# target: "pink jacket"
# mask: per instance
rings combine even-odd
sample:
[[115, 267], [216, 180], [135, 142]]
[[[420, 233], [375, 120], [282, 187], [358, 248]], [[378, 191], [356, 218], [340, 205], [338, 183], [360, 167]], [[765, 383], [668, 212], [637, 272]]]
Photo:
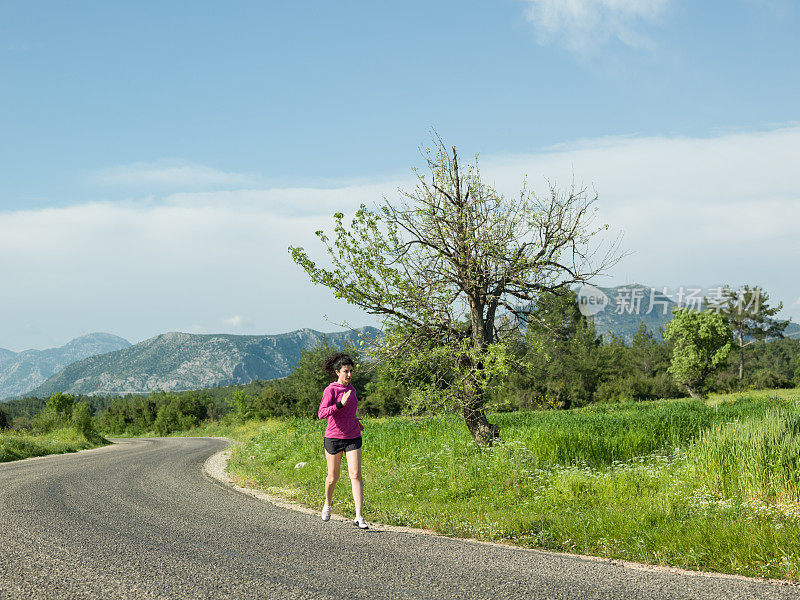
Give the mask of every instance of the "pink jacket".
[[[333, 381], [324, 391], [318, 412], [318, 419], [328, 418], [328, 423], [325, 433], [325, 437], [341, 439], [353, 439], [360, 436], [362, 427], [356, 416], [358, 402], [355, 389], [352, 385], [344, 385]], [[347, 390], [352, 391], [345, 406], [339, 409], [335, 405], [341, 400]]]

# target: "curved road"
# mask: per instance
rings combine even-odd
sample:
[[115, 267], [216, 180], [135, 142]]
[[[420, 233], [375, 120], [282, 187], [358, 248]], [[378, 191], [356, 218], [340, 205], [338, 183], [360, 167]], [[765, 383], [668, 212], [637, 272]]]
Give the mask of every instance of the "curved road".
[[227, 442], [211, 438], [125, 439], [111, 447], [74, 454], [0, 464], [0, 599], [75, 599], [88, 598], [141, 599], [160, 598], [328, 598], [337, 600], [395, 598], [491, 598], [672, 599], [799, 598], [800, 588], [731, 578], [695, 576], [663, 571], [648, 571], [580, 558], [448, 539], [435, 536], [373, 529], [363, 532], [342, 521], [323, 522], [316, 516], [280, 508], [245, 495], [205, 477], [202, 466], [207, 457], [224, 448]]

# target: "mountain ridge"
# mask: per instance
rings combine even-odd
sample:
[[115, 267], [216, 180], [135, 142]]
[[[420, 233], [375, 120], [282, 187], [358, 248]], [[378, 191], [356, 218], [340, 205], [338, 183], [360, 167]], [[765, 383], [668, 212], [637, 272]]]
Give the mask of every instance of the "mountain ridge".
[[[135, 345], [113, 334], [95, 333], [79, 337], [58, 348], [43, 350], [28, 350], [17, 353], [0, 348], [0, 399], [29, 394], [45, 397], [57, 391], [81, 394], [108, 394], [145, 393], [156, 390], [181, 390], [249, 382], [255, 379], [269, 379], [287, 376], [298, 362], [301, 350], [319, 343], [323, 336], [336, 345], [357, 342], [359, 334], [378, 335], [378, 329], [368, 327], [356, 330], [326, 334], [307, 328], [275, 335], [196, 334], [175, 331], [156, 335]], [[615, 337], [630, 343], [641, 322], [660, 340], [662, 327], [672, 318], [672, 309], [679, 305], [674, 298], [686, 305], [686, 291], [703, 291], [699, 289], [660, 290], [635, 283], [610, 288], [586, 286], [576, 291], [579, 299], [594, 296], [594, 302], [578, 306], [595, 325], [598, 334], [607, 339]], [[791, 322], [784, 333], [788, 337], [800, 339], [800, 325]], [[702, 301], [702, 294], [693, 294], [691, 302]]]
[[[700, 309], [705, 308], [704, 295], [699, 292], [708, 292], [707, 297], [713, 300], [712, 288], [680, 288], [676, 290], [660, 289], [635, 283], [610, 288], [589, 286], [577, 290], [579, 302], [583, 293], [584, 297], [591, 297], [592, 290], [599, 290], [605, 297], [606, 302], [602, 308], [592, 310], [591, 306], [584, 304], [586, 316], [592, 320], [598, 334], [607, 337], [616, 336], [629, 343], [632, 339], [642, 321], [658, 340], [662, 339], [661, 330], [672, 317], [672, 309], [680, 306]], [[790, 321], [784, 333], [785, 337], [800, 339], [800, 325]], [[677, 296], [678, 302], [672, 299]]]
[[173, 332], [158, 335], [126, 348], [100, 355], [91, 356], [69, 365], [29, 392], [31, 396], [46, 397], [56, 392], [91, 395], [122, 395], [132, 393], [147, 393], [160, 390], [177, 391], [247, 383], [256, 379], [274, 379], [289, 375], [299, 360], [301, 351], [313, 347], [324, 338], [334, 345], [357, 344], [362, 336], [378, 335], [378, 329], [366, 327], [359, 330], [325, 333], [306, 328], [287, 333], [274, 335], [196, 334]]
[[0, 399], [22, 395], [38, 386], [65, 367], [77, 361], [94, 355], [101, 354], [131, 346], [129, 341], [112, 334], [101, 332], [94, 332], [73, 339], [61, 346], [42, 350], [30, 349], [18, 352], [0, 349]]

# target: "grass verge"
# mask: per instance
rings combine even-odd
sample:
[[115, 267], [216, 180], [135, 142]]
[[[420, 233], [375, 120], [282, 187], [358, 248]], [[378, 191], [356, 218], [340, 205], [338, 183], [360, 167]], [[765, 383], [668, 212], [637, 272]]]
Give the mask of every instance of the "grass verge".
[[107, 445], [109, 441], [101, 437], [90, 441], [71, 427], [57, 429], [45, 434], [38, 434], [22, 433], [4, 430], [0, 430], [0, 463], [45, 455], [74, 452], [81, 450]]
[[[496, 414], [491, 419], [501, 426], [503, 441], [490, 449], [480, 449], [471, 440], [458, 417], [365, 419], [364, 474], [368, 518], [385, 523], [431, 529], [443, 534], [648, 563], [797, 581], [800, 573], [800, 491], [797, 450], [800, 439], [800, 390], [717, 396], [706, 402], [678, 400], [596, 406], [577, 410]], [[326, 469], [322, 447], [323, 421], [295, 419], [201, 431], [201, 435], [226, 435], [244, 442], [235, 450], [228, 470], [239, 482], [319, 508]], [[352, 502], [345, 467], [335, 495], [335, 511], [352, 517]]]

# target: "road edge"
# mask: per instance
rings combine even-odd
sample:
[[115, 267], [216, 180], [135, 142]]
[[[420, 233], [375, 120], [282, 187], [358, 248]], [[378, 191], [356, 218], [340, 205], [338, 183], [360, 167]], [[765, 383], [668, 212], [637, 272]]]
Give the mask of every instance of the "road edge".
[[[538, 553], [602, 563], [638, 571], [648, 571], [668, 573], [707, 578], [731, 579], [752, 583], [767, 584], [784, 587], [792, 587], [800, 589], [800, 583], [785, 580], [751, 577], [733, 574], [690, 570], [674, 567], [633, 562], [625, 560], [528, 548], [508, 544], [443, 535], [430, 530], [386, 525], [370, 521], [371, 527], [384, 531], [389, 531], [427, 535], [449, 540], [457, 540], [470, 543], [495, 546], [517, 551]], [[204, 462], [203, 471], [207, 477], [236, 491], [282, 508], [319, 517], [320, 511], [312, 509], [288, 499], [270, 494], [264, 491], [239, 485], [227, 473], [227, 466], [233, 451], [241, 442], [224, 437], [215, 437], [211, 439], [223, 440], [229, 442], [229, 446], [211, 456]], [[350, 519], [333, 513], [330, 520], [347, 521]]]

